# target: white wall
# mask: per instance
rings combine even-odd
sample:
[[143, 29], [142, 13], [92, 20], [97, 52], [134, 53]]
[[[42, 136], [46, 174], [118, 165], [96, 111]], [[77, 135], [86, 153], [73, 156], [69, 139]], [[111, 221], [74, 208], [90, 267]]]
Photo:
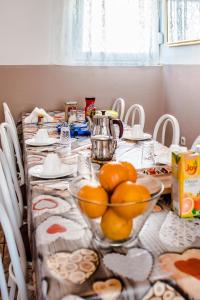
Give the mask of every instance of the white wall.
[[50, 60], [51, 24], [51, 0], [0, 0], [0, 65], [4, 65], [45, 64], [49, 64]]
[[168, 64], [166, 65], [173, 64], [186, 64], [191, 65], [196, 64], [200, 64], [200, 45], [192, 45], [173, 47], [169, 47], [165, 45], [162, 45], [161, 50], [161, 64]]

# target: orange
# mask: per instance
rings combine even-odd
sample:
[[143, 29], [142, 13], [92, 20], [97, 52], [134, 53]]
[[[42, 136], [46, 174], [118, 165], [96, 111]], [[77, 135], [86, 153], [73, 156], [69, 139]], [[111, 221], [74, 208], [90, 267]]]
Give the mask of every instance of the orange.
[[109, 202], [109, 198], [108, 195], [104, 189], [101, 186], [85, 185], [79, 190], [78, 196], [79, 200], [79, 205], [81, 209], [88, 217], [93, 218], [97, 218], [103, 215], [105, 212], [107, 208], [107, 203]]
[[121, 162], [122, 165], [126, 168], [127, 168], [128, 172], [128, 180], [135, 182], [136, 182], [137, 178], [137, 172], [135, 168], [131, 163], [127, 162]]
[[102, 186], [107, 192], [112, 192], [115, 187], [122, 182], [128, 180], [128, 173], [127, 168], [124, 167], [121, 163], [117, 162], [109, 162], [102, 167], [99, 173], [99, 179]]
[[194, 201], [192, 197], [186, 197], [184, 198], [183, 198], [181, 210], [182, 210], [182, 214], [190, 214], [194, 208]]
[[123, 183], [122, 183], [116, 187], [111, 197], [111, 203], [115, 204], [119, 204], [121, 203], [124, 205], [118, 205], [114, 207], [113, 208], [116, 213], [121, 217], [126, 219], [130, 219], [136, 217], [144, 212], [148, 206], [148, 203], [144, 201], [152, 197], [151, 196], [148, 190], [145, 186], [131, 182], [132, 181], [127, 181]]
[[132, 220], [126, 220], [118, 216], [112, 209], [108, 209], [101, 219], [101, 228], [105, 237], [111, 240], [122, 240], [128, 238], [131, 232], [132, 228]]

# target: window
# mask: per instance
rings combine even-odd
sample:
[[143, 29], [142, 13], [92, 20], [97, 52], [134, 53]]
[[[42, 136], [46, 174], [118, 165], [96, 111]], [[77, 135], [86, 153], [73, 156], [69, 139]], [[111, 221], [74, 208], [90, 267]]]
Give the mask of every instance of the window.
[[174, 45], [200, 43], [200, 0], [168, 0], [167, 4], [168, 4], [167, 8], [168, 20], [168, 43]]
[[149, 65], [158, 63], [159, 54], [158, 33], [158, 23], [159, 17], [158, 0], [68, 0], [65, 5], [65, 9], [63, 13], [63, 29], [62, 50], [64, 63], [74, 65]]

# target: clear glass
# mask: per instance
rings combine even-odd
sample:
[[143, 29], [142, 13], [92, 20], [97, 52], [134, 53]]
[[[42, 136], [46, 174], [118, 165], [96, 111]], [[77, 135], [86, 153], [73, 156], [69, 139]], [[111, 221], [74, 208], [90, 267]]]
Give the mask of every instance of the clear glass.
[[141, 164], [141, 168], [150, 167], [156, 164], [155, 157], [155, 142], [153, 141], [149, 141], [147, 142], [143, 142], [142, 145], [142, 151]]
[[68, 124], [72, 124], [76, 122], [77, 121], [77, 117], [76, 113], [77, 115], [77, 110], [73, 109], [72, 109], [69, 111]]
[[125, 246], [129, 247], [137, 243], [138, 236], [142, 228], [153, 209], [163, 191], [164, 187], [161, 181], [151, 176], [147, 176], [143, 175], [139, 176], [137, 182], [147, 187], [151, 194], [151, 198], [144, 201], [137, 201], [126, 203], [116, 203], [118, 204], [108, 203], [107, 205], [107, 209], [111, 208], [113, 209], [117, 207], [126, 207], [127, 209], [135, 207], [136, 211], [141, 211], [141, 206], [143, 207], [142, 212], [132, 219], [133, 228], [130, 234], [127, 239], [121, 240], [110, 240], [104, 236], [101, 227], [101, 217], [97, 218], [91, 218], [86, 215], [82, 210], [83, 204], [87, 203], [91, 207], [102, 206], [98, 202], [90, 201], [85, 200], [78, 197], [78, 193], [81, 187], [87, 184], [98, 184], [98, 172], [87, 174], [80, 176], [71, 182], [69, 186], [69, 190], [86, 221], [93, 234], [95, 240], [98, 245], [104, 248], [110, 247], [111, 246], [116, 247], [121, 246]]
[[80, 122], [81, 123], [85, 121], [85, 111], [83, 110], [77, 110], [76, 115], [77, 122]]

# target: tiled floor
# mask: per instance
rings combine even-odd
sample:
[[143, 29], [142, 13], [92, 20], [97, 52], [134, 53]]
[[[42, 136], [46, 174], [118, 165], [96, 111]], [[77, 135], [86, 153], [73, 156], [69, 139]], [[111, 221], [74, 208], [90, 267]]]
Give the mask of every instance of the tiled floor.
[[[2, 256], [3, 263], [6, 280], [8, 277], [8, 271], [10, 262], [10, 258], [7, 246], [2, 229], [0, 224], [0, 252]], [[27, 275], [28, 280], [28, 284], [31, 285], [32, 285], [32, 275], [33, 273], [31, 269], [29, 269], [29, 271]], [[33, 291], [29, 291], [28, 289], [28, 299], [30, 300], [34, 300], [36, 299]], [[2, 299], [0, 293], [0, 300]]]

